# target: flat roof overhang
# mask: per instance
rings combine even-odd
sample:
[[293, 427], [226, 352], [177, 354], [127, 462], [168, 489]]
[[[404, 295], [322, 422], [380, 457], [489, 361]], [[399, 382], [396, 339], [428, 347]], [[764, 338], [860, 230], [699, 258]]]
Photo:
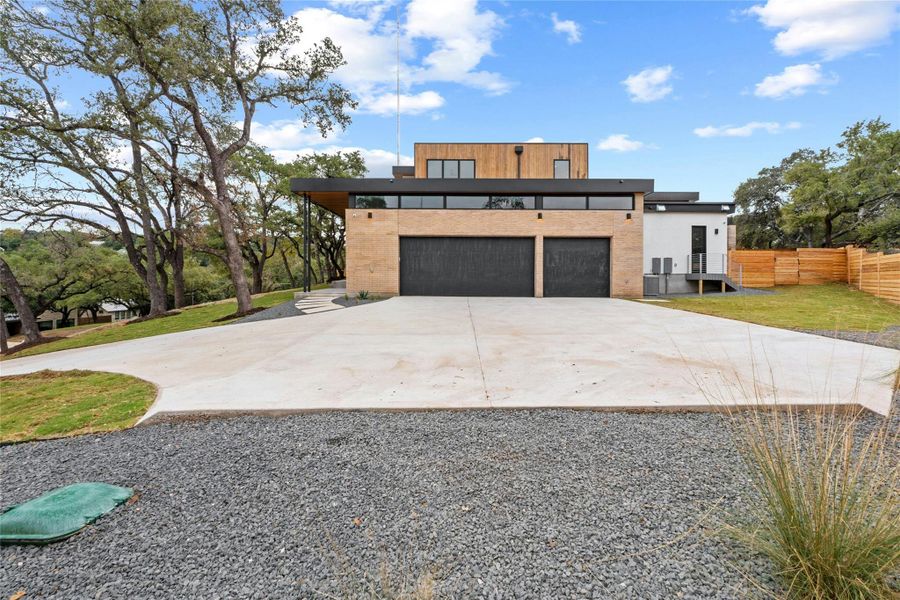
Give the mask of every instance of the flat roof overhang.
[[695, 202], [699, 201], [699, 192], [673, 192], [655, 191], [645, 196], [645, 203]]
[[654, 190], [654, 180], [650, 179], [461, 179], [367, 178], [363, 179], [339, 178], [290, 178], [290, 191], [299, 194], [309, 194], [311, 201], [341, 216], [349, 205], [349, 194], [413, 195], [433, 194], [488, 195], [588, 195], [648, 193]]
[[651, 202], [644, 203], [644, 212], [649, 213], [663, 213], [667, 212], [674, 213], [711, 213], [730, 214], [734, 212], [735, 208], [735, 203], [695, 202], [674, 202], [670, 203], [656, 202]]

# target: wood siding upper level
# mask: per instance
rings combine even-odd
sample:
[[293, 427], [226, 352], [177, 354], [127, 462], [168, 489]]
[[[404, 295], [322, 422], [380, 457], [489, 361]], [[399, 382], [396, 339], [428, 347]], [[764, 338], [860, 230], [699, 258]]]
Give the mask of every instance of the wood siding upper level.
[[[518, 161], [521, 160], [521, 178], [539, 178], [550, 179], [554, 178], [554, 159], [570, 160], [570, 179], [584, 179], [588, 177], [588, 145], [584, 143], [416, 143], [414, 149], [415, 178], [427, 178], [427, 159], [452, 159], [475, 160], [475, 178], [491, 178], [506, 179], [518, 177]], [[523, 146], [523, 152], [520, 159], [516, 155], [515, 146]]]

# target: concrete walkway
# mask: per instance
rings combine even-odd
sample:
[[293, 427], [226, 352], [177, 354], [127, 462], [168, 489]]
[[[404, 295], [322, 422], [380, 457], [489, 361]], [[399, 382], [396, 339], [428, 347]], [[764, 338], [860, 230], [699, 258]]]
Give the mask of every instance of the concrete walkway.
[[328, 289], [316, 290], [306, 293], [301, 293], [295, 294], [294, 306], [304, 314], [313, 314], [343, 309], [345, 307], [334, 302], [334, 300], [344, 295], [346, 290], [335, 290], [333, 287]]
[[761, 401], [798, 404], [857, 402], [884, 415], [891, 405], [893, 373], [900, 362], [900, 351], [614, 299], [456, 298], [401, 297], [369, 305], [303, 316], [199, 330], [3, 361], [3, 375], [46, 369], [95, 369], [132, 374], [158, 384], [162, 392], [146, 417], [162, 414], [233, 411], [293, 411], [339, 409], [407, 409], [484, 407], [707, 408], [712, 404], [757, 402], [752, 390], [755, 379]]

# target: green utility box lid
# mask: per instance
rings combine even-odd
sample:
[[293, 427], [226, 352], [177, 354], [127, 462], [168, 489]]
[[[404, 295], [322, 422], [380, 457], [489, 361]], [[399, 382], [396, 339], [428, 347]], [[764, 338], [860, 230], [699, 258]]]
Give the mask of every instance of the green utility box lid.
[[76, 533], [87, 525], [127, 500], [134, 494], [132, 489], [96, 482], [85, 482], [55, 489], [39, 497], [12, 507], [0, 515], [0, 543], [47, 543], [63, 539]]

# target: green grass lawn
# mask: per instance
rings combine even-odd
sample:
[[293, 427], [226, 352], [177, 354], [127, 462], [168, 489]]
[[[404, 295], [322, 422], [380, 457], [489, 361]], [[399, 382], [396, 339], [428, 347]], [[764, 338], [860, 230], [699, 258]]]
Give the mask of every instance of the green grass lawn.
[[793, 329], [880, 331], [891, 325], [900, 325], [900, 307], [885, 300], [842, 284], [835, 283], [815, 286], [782, 286], [775, 288], [775, 294], [743, 296], [714, 294], [701, 297], [678, 298], [657, 305], [777, 327]]
[[0, 377], [0, 442], [21, 441], [118, 430], [132, 426], [146, 411], [156, 397], [156, 388], [153, 384], [130, 376], [103, 372], [81, 371], [41, 371], [30, 374]]
[[[36, 346], [13, 354], [5, 359], [8, 360], [67, 349], [90, 346], [184, 331], [225, 324], [215, 320], [234, 313], [238, 309], [235, 301], [183, 309], [180, 314], [131, 324], [120, 324], [108, 326], [76, 336]], [[295, 290], [286, 290], [259, 295], [253, 299], [253, 306], [267, 308], [287, 301], [293, 298]]]

